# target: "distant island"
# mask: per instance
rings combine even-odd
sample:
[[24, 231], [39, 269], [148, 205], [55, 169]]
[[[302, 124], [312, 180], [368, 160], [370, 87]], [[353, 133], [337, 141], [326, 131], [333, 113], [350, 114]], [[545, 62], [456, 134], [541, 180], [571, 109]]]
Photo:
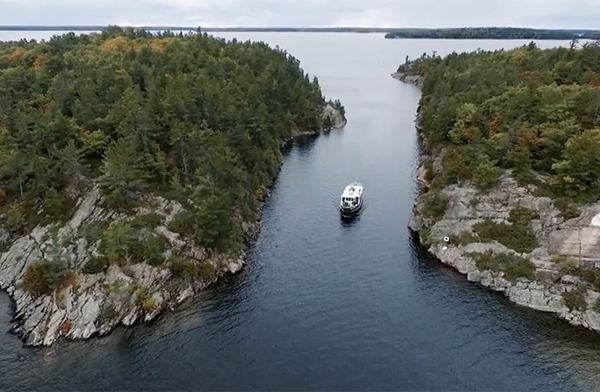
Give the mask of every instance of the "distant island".
[[394, 29], [385, 35], [385, 39], [484, 39], [507, 40], [513, 39], [542, 40], [564, 40], [585, 39], [596, 40], [600, 39], [600, 30], [580, 30], [558, 29], [539, 29], [523, 28], [501, 27], [479, 27], [475, 28], [451, 28], [429, 29]]
[[[322, 32], [333, 32], [346, 33], [350, 32], [359, 33], [384, 33], [389, 32], [392, 28], [385, 28], [369, 27], [365, 28], [361, 27], [220, 27], [164, 26], [141, 26], [133, 28], [148, 31], [179, 31], [224, 32]], [[50, 26], [32, 26], [21, 25], [19, 26], [0, 26], [0, 31], [97, 31], [101, 31], [109, 28], [112, 26], [98, 25], [76, 26], [66, 26], [62, 25]]]
[[[431, 28], [354, 27], [211, 27], [189, 26], [121, 26], [138, 30], [151, 31], [183, 31], [206, 32], [287, 32], [310, 33], [386, 33], [384, 37], [388, 39], [496, 39], [500, 40], [515, 39], [558, 40], [588, 39], [595, 40], [600, 39], [600, 30], [541, 29], [505, 27], [495, 27]], [[77, 32], [101, 31], [112, 28], [108, 25], [60, 25], [50, 26], [28, 25], [10, 26], [0, 26], [0, 31], [34, 31]]]
[[262, 42], [227, 41], [202, 34], [151, 33], [144, 30], [113, 28], [81, 36], [72, 32], [41, 42], [0, 42], [0, 285], [15, 301], [15, 330], [29, 345], [50, 345], [62, 336], [73, 340], [106, 334], [119, 325], [129, 326], [139, 320], [149, 321], [163, 311], [173, 309], [227, 273], [237, 273], [244, 264], [244, 248], [257, 234], [262, 206], [282, 163], [281, 147], [294, 136], [314, 134], [345, 126], [344, 108], [338, 100], [326, 102], [316, 77], [311, 77], [300, 68], [298, 60], [283, 50], [274, 49]]
[[543, 50], [531, 43], [511, 50], [479, 51], [468, 53], [452, 53], [444, 57], [425, 54], [411, 61], [407, 59], [392, 76], [402, 81], [420, 86], [422, 95], [418, 109], [417, 124], [423, 147], [418, 179], [425, 191], [417, 198], [408, 225], [424, 247], [441, 261], [466, 275], [468, 280], [502, 293], [516, 304], [557, 315], [570, 323], [600, 332], [600, 159], [600, 41]]

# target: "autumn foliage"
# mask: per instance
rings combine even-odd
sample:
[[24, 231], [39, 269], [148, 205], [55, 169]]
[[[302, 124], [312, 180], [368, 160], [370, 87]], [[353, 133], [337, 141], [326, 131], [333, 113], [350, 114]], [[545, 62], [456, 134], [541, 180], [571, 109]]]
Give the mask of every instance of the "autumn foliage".
[[585, 45], [541, 50], [533, 43], [512, 50], [478, 51], [470, 53], [453, 53], [445, 57], [424, 55], [404, 66], [405, 72], [420, 75], [424, 80], [420, 114], [426, 148], [435, 154], [444, 151], [443, 171], [435, 176], [434, 187], [470, 179], [483, 188], [493, 186], [502, 170], [511, 169], [518, 178], [533, 181], [555, 198], [584, 201], [596, 200], [600, 194], [600, 42], [592, 42]]
[[[270, 184], [281, 163], [280, 145], [291, 136], [292, 126], [305, 131], [319, 131], [322, 127], [321, 113], [325, 102], [317, 78], [311, 78], [300, 68], [298, 60], [283, 50], [272, 48], [262, 42], [227, 41], [203, 34], [152, 33], [142, 30], [111, 27], [99, 33], [77, 35], [70, 33], [43, 41], [0, 42], [0, 202], [6, 200], [0, 212], [13, 233], [22, 235], [37, 224], [56, 222], [56, 214], [67, 219], [77, 199], [71, 195], [77, 184], [99, 184], [106, 207], [127, 213], [140, 204], [148, 192], [160, 192], [163, 196], [185, 201], [189, 206], [195, 239], [200, 246], [224, 252], [238, 248], [243, 239], [241, 222], [257, 216], [259, 204], [256, 198]], [[39, 285], [41, 266], [29, 273], [31, 286]]]

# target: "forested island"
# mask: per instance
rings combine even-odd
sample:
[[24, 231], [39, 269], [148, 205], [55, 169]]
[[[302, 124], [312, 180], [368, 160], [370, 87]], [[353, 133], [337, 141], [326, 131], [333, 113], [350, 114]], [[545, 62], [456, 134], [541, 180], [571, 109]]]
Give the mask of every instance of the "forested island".
[[422, 164], [417, 177], [424, 191], [413, 207], [409, 227], [418, 234], [421, 243], [442, 262], [455, 268], [469, 279], [502, 293], [515, 303], [557, 315], [573, 324], [600, 331], [600, 43], [541, 50], [533, 43], [512, 50], [480, 51], [445, 56], [425, 55], [412, 61], [408, 60], [391, 76], [422, 88], [417, 125], [423, 146]]
[[118, 325], [130, 325], [140, 319], [150, 320], [166, 309], [172, 309], [228, 272], [237, 272], [244, 264], [244, 246], [256, 236], [262, 204], [282, 163], [281, 146], [298, 134], [312, 134], [345, 126], [344, 108], [339, 101], [325, 101], [316, 76], [311, 79], [292, 55], [263, 43], [228, 41], [201, 34], [151, 33], [145, 30], [112, 27], [99, 33], [80, 35], [70, 33], [43, 41], [0, 42], [0, 285], [16, 301], [15, 330], [30, 345], [50, 345], [59, 337], [83, 339], [108, 333]]
[[502, 27], [466, 27], [462, 28], [417, 29], [395, 29], [389, 32], [385, 36], [386, 39], [483, 39], [506, 40], [518, 39], [537, 40], [566, 40], [585, 39], [596, 40], [600, 39], [600, 30], [580, 30], [558, 29], [538, 29], [524, 28]]
[[[221, 27], [164, 26], [141, 26], [134, 28], [149, 31], [177, 31], [214, 32], [314, 32], [321, 33], [325, 32], [330, 33], [387, 33], [391, 28], [377, 27]], [[48, 25], [44, 26], [38, 25], [0, 25], [0, 31], [97, 31], [101, 31], [111, 27], [110, 26], [98, 25], [74, 25], [70, 26], [60, 25]]]

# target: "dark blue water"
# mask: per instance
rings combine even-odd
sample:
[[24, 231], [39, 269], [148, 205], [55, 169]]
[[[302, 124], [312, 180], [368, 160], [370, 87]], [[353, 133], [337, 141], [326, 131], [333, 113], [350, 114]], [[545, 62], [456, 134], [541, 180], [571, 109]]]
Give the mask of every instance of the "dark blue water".
[[[27, 349], [12, 334], [0, 335], [0, 390], [379, 390], [564, 391], [595, 390], [600, 372], [600, 339], [595, 334], [572, 328], [552, 317], [512, 306], [502, 296], [486, 291], [419, 252], [405, 227], [416, 192], [414, 177], [417, 156], [414, 116], [420, 93], [417, 88], [393, 80], [389, 75], [407, 54], [413, 57], [436, 49], [437, 53], [518, 45], [522, 42], [478, 41], [388, 41], [378, 35], [346, 34], [236, 34], [242, 38], [262, 39], [280, 45], [300, 59], [305, 70], [318, 76], [327, 96], [341, 99], [347, 109], [349, 122], [345, 129], [298, 143], [286, 153], [285, 163], [264, 213], [264, 226], [247, 268], [213, 288], [187, 307], [150, 325], [116, 332], [109, 337], [84, 343], [63, 343], [48, 349]], [[365, 208], [357, 221], [341, 223], [336, 202], [345, 185], [357, 179], [365, 185]], [[3, 294], [0, 298], [0, 331], [9, 329], [9, 299]]]

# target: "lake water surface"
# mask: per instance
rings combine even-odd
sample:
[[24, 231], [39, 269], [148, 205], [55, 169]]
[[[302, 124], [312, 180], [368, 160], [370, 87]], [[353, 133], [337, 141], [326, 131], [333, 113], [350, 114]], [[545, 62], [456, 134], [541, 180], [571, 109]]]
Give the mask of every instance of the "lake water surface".
[[[417, 191], [414, 179], [417, 157], [414, 115], [421, 92], [389, 77], [406, 56], [415, 57], [434, 50], [441, 54], [464, 50], [510, 48], [528, 41], [384, 40], [379, 34], [221, 33], [227, 38], [262, 40], [280, 46], [298, 58], [306, 71], [317, 76], [327, 97], [343, 101], [349, 122], [346, 128], [291, 147], [264, 214], [264, 226], [247, 268], [205, 293], [187, 308], [149, 324], [83, 343], [62, 343], [47, 349], [23, 348], [20, 340], [6, 332], [10, 326], [10, 300], [5, 294], [0, 294], [0, 390], [385, 390], [560, 391], [595, 390], [600, 380], [600, 338], [593, 333], [572, 328], [550, 316], [515, 307], [497, 293], [491, 293], [419, 252], [408, 234], [407, 219]], [[359, 219], [349, 225], [341, 222], [336, 208], [339, 195], [348, 182], [359, 179], [365, 186], [366, 207]], [[0, 32], [0, 39], [40, 38], [52, 35], [44, 32]], [[539, 42], [541, 47], [556, 46], [560, 42]]]

